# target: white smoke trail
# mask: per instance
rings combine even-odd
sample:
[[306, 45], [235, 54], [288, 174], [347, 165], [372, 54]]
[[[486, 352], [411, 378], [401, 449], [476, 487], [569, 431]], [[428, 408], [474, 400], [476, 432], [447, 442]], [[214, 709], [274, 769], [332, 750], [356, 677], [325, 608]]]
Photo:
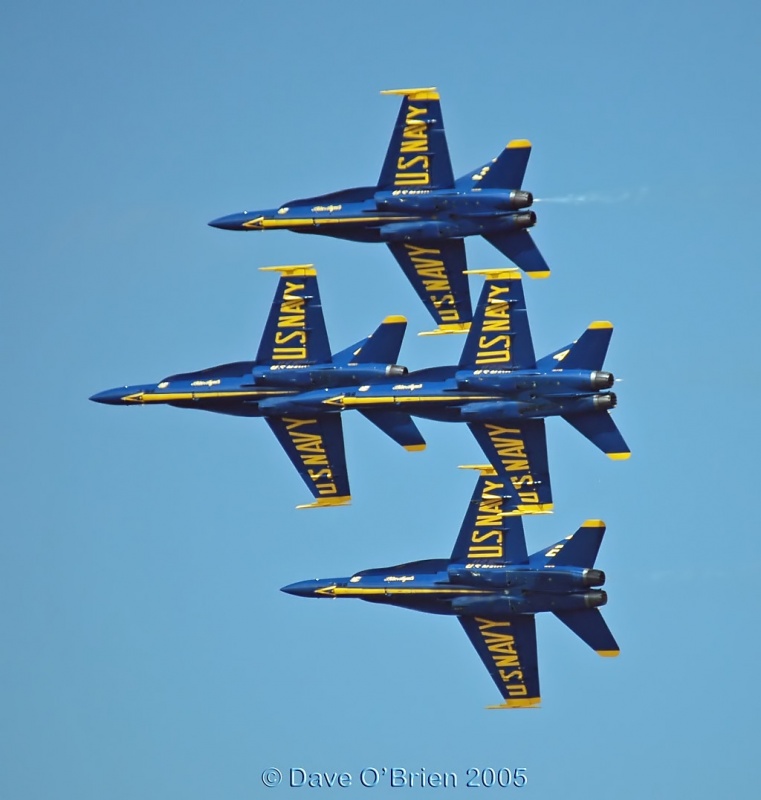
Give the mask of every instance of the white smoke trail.
[[592, 191], [579, 194], [568, 194], [563, 196], [544, 198], [535, 198], [534, 203], [544, 202], [549, 203], [573, 204], [575, 205], [588, 203], [607, 204], [613, 204], [626, 202], [632, 200], [642, 199], [647, 193], [648, 189], [643, 187], [635, 191], [628, 190], [620, 192], [604, 192]]

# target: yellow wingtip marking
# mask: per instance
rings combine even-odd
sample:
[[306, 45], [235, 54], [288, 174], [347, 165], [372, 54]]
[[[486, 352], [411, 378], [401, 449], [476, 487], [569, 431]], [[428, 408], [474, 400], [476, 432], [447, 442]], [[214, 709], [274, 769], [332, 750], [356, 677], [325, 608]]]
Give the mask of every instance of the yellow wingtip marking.
[[521, 274], [519, 269], [508, 267], [501, 267], [499, 268], [493, 268], [470, 270], [463, 271], [467, 275], [483, 275], [494, 280], [521, 280]]
[[550, 270], [544, 271], [533, 271], [527, 272], [528, 276], [533, 279], [545, 279], [551, 276]]
[[316, 276], [317, 272], [313, 264], [303, 264], [301, 265], [293, 265], [273, 266], [259, 267], [260, 271], [268, 271], [277, 272], [285, 276], [289, 275], [308, 276]]
[[487, 475], [491, 476], [497, 474], [495, 468], [491, 465], [459, 465], [458, 468], [461, 469], [477, 470], [483, 475]]
[[535, 697], [533, 698], [506, 699], [504, 703], [499, 705], [492, 705], [485, 707], [488, 709], [499, 709], [522, 708], [536, 708], [540, 706], [541, 701], [541, 697]]
[[597, 652], [599, 656], [606, 657], [616, 657], [620, 655], [620, 650], [599, 650], [595, 652]]
[[613, 329], [613, 324], [609, 321], [593, 321], [587, 328], [591, 330], [604, 329]]
[[404, 449], [410, 452], [417, 452], [422, 451], [426, 449], [426, 444], [424, 443], [422, 444], [404, 445]]
[[403, 89], [381, 90], [381, 95], [396, 95], [407, 96], [414, 100], [439, 100], [440, 96], [435, 87], [427, 87], [425, 88], [411, 88]]
[[598, 519], [588, 519], [583, 523], [581, 527], [590, 528], [602, 528], [606, 527], [605, 521]]
[[612, 460], [628, 460], [631, 456], [631, 452], [623, 452], [621, 453], [607, 453], [606, 455]]
[[349, 505], [351, 502], [351, 495], [345, 496], [327, 497], [317, 498], [313, 503], [297, 505], [296, 509], [318, 508]]
[[440, 324], [435, 330], [429, 331], [423, 331], [418, 333], [419, 336], [428, 336], [452, 334], [467, 333], [470, 329], [471, 325], [470, 321], [465, 323], [452, 323]]
[[533, 147], [530, 141], [526, 139], [515, 139], [517, 140], [512, 140], [506, 145], [507, 149], [529, 148]]
[[407, 323], [406, 317], [399, 315], [389, 315], [382, 320], [383, 324], [396, 324]]

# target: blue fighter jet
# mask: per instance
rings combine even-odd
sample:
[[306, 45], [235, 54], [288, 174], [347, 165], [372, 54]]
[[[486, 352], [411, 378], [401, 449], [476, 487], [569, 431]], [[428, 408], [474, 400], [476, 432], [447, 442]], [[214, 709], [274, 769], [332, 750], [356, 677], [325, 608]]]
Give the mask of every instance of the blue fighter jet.
[[304, 581], [283, 587], [282, 591], [297, 596], [322, 598], [351, 597], [382, 604], [431, 613], [456, 616], [503, 697], [504, 703], [490, 708], [535, 707], [540, 701], [535, 614], [550, 611], [601, 656], [618, 656], [619, 648], [598, 609], [607, 603], [604, 571], [593, 568], [606, 527], [601, 520], [587, 520], [575, 533], [529, 556], [527, 552], [521, 515], [516, 517], [512, 486], [491, 467], [480, 467], [481, 474], [450, 558], [418, 561], [385, 568], [364, 570], [350, 577]]
[[95, 402], [120, 405], [163, 404], [242, 416], [264, 416], [320, 506], [346, 504], [350, 497], [340, 414], [354, 408], [407, 450], [422, 450], [426, 445], [410, 415], [448, 422], [466, 422], [494, 468], [508, 477], [521, 513], [544, 513], [552, 509], [544, 417], [561, 416], [614, 460], [629, 458], [630, 452], [608, 411], [616, 405], [612, 374], [601, 370], [612, 333], [611, 322], [593, 322], [578, 340], [539, 360], [535, 359], [520, 273], [514, 269], [483, 270], [486, 281], [458, 364], [410, 372], [396, 363], [407, 323], [403, 317], [388, 317], [372, 336], [331, 357], [314, 269], [308, 267], [275, 267], [282, 275], [255, 362], [245, 361], [168, 377], [159, 383], [113, 389], [93, 396]]
[[532, 194], [521, 189], [531, 149], [528, 140], [512, 140], [497, 158], [455, 180], [450, 160], [438, 94], [434, 88], [393, 90], [383, 92], [404, 97], [377, 185], [355, 188], [289, 201], [278, 208], [242, 212], [213, 220], [210, 225], [223, 229], [247, 231], [281, 229], [358, 241], [385, 242], [438, 325], [437, 332], [466, 331], [472, 316], [463, 237], [480, 235], [532, 277], [548, 277], [549, 269], [527, 230], [536, 223]]

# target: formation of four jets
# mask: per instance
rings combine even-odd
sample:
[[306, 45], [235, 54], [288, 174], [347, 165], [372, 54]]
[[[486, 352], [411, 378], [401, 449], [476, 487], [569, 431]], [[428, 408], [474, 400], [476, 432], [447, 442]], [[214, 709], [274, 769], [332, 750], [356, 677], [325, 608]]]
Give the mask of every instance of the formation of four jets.
[[214, 227], [237, 230], [283, 229], [362, 241], [386, 242], [442, 333], [468, 331], [458, 364], [411, 371], [397, 363], [407, 322], [403, 316], [387, 317], [372, 335], [333, 355], [328, 341], [315, 270], [309, 265], [264, 268], [281, 274], [256, 358], [167, 377], [159, 383], [120, 387], [96, 394], [91, 400], [112, 405], [164, 404], [241, 416], [264, 417], [314, 497], [306, 507], [342, 505], [351, 501], [340, 414], [354, 408], [407, 450], [421, 450], [426, 444], [412, 417], [467, 424], [487, 457], [450, 560], [435, 559], [360, 572], [349, 578], [307, 581], [283, 587], [288, 594], [313, 597], [352, 597], [434, 613], [456, 615], [500, 691], [506, 707], [536, 706], [540, 700], [534, 614], [549, 610], [601, 655], [617, 655], [619, 649], [597, 608], [605, 603], [604, 574], [593, 567], [605, 528], [600, 520], [588, 520], [576, 533], [531, 556], [527, 554], [521, 515], [553, 510], [544, 418], [560, 415], [613, 460], [631, 455], [609, 412], [616, 404], [613, 374], [602, 369], [613, 328], [608, 321], [593, 322], [577, 340], [542, 358], [535, 357], [519, 270], [508, 268], [469, 271], [484, 275], [485, 282], [474, 314], [471, 308], [463, 237], [480, 234], [532, 277], [546, 277], [550, 271], [527, 230], [535, 224], [532, 195], [521, 188], [531, 146], [526, 140], [512, 141], [496, 159], [455, 181], [446, 143], [438, 93], [433, 88], [388, 92], [402, 95], [402, 104], [378, 184], [292, 201], [277, 209], [229, 215], [211, 222]]

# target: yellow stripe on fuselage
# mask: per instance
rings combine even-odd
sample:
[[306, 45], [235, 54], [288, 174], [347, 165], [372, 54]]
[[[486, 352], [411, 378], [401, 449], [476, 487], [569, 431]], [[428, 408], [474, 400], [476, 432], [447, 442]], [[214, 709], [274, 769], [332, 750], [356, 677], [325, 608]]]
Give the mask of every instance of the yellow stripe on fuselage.
[[280, 390], [259, 390], [252, 391], [242, 390], [237, 391], [205, 392], [148, 393], [138, 393], [122, 397], [123, 402], [144, 403], [153, 403], [172, 402], [189, 400], [215, 399], [248, 397], [253, 398], [274, 395], [283, 395], [293, 393]]
[[500, 396], [470, 395], [428, 396], [422, 395], [418, 396], [392, 396], [370, 397], [351, 397], [341, 396], [329, 399], [324, 402], [333, 405], [339, 405], [347, 408], [355, 406], [376, 404], [383, 405], [416, 402], [429, 402], [444, 403], [504, 399]]
[[372, 223], [418, 221], [421, 217], [407, 216], [384, 217], [367, 215], [358, 217], [333, 217], [293, 218], [268, 219], [263, 217], [259, 217], [243, 223], [241, 227], [253, 229], [276, 229], [300, 227], [313, 227], [328, 224], [341, 224], [354, 225]]
[[485, 590], [456, 588], [441, 588], [387, 587], [341, 587], [335, 586], [320, 590], [321, 593], [336, 596], [347, 596], [388, 595], [445, 594], [474, 594], [478, 595], [493, 594], [493, 590], [483, 589]]

